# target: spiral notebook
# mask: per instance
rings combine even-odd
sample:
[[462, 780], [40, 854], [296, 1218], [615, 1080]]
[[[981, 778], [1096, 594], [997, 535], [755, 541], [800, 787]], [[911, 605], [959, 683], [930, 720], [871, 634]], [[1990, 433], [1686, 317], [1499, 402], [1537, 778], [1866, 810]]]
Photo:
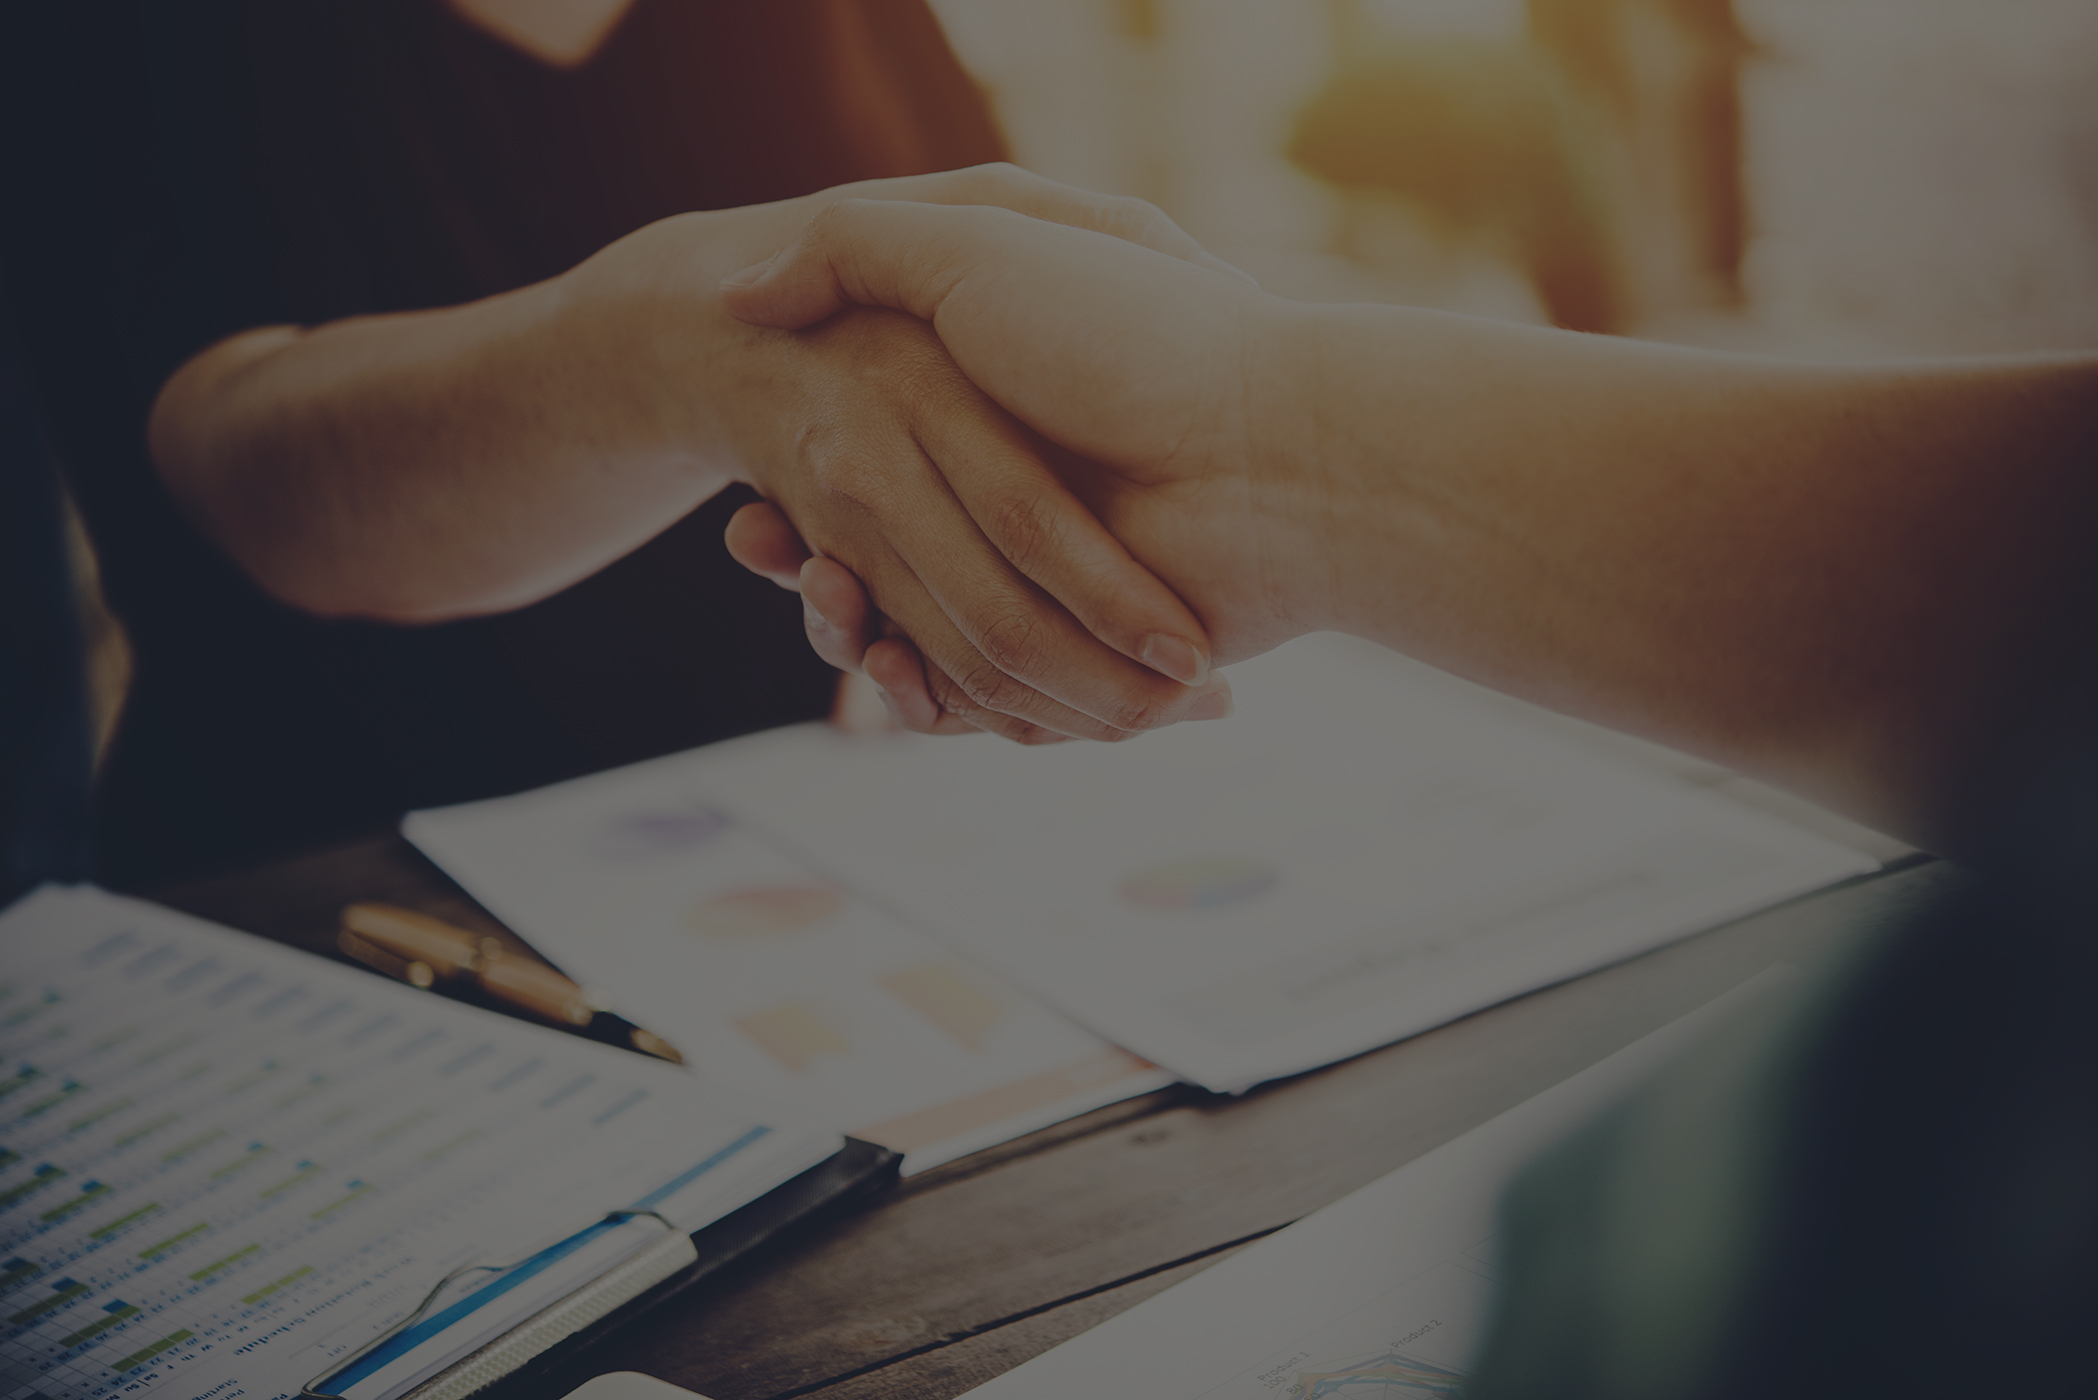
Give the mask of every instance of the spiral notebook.
[[756, 1107], [667, 1064], [429, 995], [142, 902], [87, 889], [45, 888], [0, 915], [0, 1339], [0, 1398], [70, 1400], [159, 1391], [185, 1397], [455, 1400], [533, 1361], [543, 1363], [776, 1230], [894, 1172], [894, 1155]]

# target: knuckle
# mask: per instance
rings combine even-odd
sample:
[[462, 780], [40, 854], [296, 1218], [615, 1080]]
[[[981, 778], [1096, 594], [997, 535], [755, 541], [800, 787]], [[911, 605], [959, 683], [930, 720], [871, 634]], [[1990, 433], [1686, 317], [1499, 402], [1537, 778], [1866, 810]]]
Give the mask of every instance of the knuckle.
[[1131, 196], [1118, 196], [1113, 199], [1109, 207], [1110, 231], [1130, 241], [1165, 241], [1177, 232], [1177, 227], [1158, 207], [1143, 199]]
[[1029, 184], [1038, 178], [1010, 161], [995, 161], [973, 167], [972, 172], [985, 184], [995, 189], [1014, 190]]
[[1033, 566], [1045, 559], [1058, 559], [1063, 556], [1064, 532], [1059, 521], [1038, 495], [1013, 492], [986, 505], [986, 518], [991, 530], [991, 537], [1008, 559], [1024, 572], [1032, 574]]
[[1012, 677], [1031, 673], [1040, 661], [1040, 621], [1033, 609], [1023, 606], [1010, 606], [999, 611], [981, 623], [973, 639], [978, 649], [1007, 685], [1016, 685]]
[[1163, 723], [1162, 707], [1147, 698], [1118, 698], [1105, 707], [1106, 712], [1100, 716], [1101, 722], [1116, 731], [1115, 739], [1127, 738]]
[[825, 432], [808, 444], [805, 454], [809, 478], [827, 499], [877, 511], [888, 493], [887, 474], [866, 453], [855, 450], [832, 434]]
[[955, 680], [975, 708], [1000, 714], [1012, 714], [1024, 709], [1032, 690], [997, 667], [993, 661], [969, 667]]
[[983, 718], [982, 713], [963, 685], [938, 666], [928, 665], [926, 669], [927, 689], [934, 702], [942, 712], [968, 723], [977, 724]]

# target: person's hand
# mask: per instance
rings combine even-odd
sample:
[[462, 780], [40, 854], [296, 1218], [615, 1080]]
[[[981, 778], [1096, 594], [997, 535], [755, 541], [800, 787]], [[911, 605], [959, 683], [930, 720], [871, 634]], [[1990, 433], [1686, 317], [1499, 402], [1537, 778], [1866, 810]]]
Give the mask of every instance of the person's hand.
[[[1072, 491], [1134, 556], [1194, 608], [1223, 663], [1253, 655], [1318, 624], [1308, 596], [1319, 586], [1316, 560], [1277, 554], [1283, 523], [1320, 508], [1316, 493], [1291, 481], [1283, 457], [1259, 446], [1279, 427], [1263, 398], [1264, 366], [1286, 341], [1287, 304], [1260, 294], [1244, 278], [1087, 230], [1042, 222], [1000, 209], [854, 200], [830, 205], [783, 253], [731, 280], [722, 293], [729, 312], [756, 325], [827, 328], [842, 309], [860, 306], [892, 308], [930, 322], [956, 363], [984, 391], [1042, 436], [1043, 449]], [[847, 569], [800, 547], [806, 525], [784, 501], [786, 515], [768, 506], [747, 507], [731, 528], [732, 549], [750, 568], [800, 586], [812, 613], [811, 638], [833, 663], [860, 661], [916, 728], [940, 698], [915, 687], [916, 659], [894, 633], [920, 640], [910, 621], [891, 614], [885, 627]], [[956, 491], [979, 489], [957, 470]]]
[[[797, 521], [800, 539], [817, 552], [816, 588], [804, 591], [817, 648], [832, 662], [856, 670], [864, 644], [828, 645], [825, 639], [868, 631], [873, 615], [856, 585], [850, 591], [860, 612], [830, 618], [821, 608], [837, 594], [820, 586], [825, 565], [864, 583], [879, 614], [917, 643], [898, 718], [918, 729], [984, 728], [1027, 742], [1062, 736], [1112, 739], [1160, 724], [1227, 712], [1228, 687], [1209, 676], [1211, 642], [1186, 604], [1130, 556], [1043, 460], [1047, 447], [959, 373], [929, 325], [902, 312], [866, 307], [798, 335], [750, 328], [715, 310], [725, 328], [674, 326], [673, 357], [697, 345], [716, 347], [690, 366], [690, 382], [706, 384], [707, 422], [688, 435], [718, 442], [735, 470]], [[1149, 206], [1074, 191], [1005, 167], [858, 187], [884, 196], [1013, 204], [1237, 278]], [[667, 278], [685, 278], [674, 261], [688, 236], [673, 223], [662, 235]], [[787, 569], [760, 569], [787, 586], [799, 588], [802, 549]], [[748, 535], [739, 527], [729, 541], [740, 553]]]

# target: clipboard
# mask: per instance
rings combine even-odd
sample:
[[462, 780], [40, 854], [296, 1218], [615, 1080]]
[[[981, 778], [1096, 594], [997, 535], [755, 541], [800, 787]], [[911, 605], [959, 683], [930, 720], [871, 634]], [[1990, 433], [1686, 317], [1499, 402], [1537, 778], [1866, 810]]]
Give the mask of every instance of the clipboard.
[[[400, 1400], [501, 1400], [525, 1393], [647, 1312], [695, 1287], [717, 1272], [782, 1237], [813, 1230], [861, 1208], [895, 1184], [902, 1154], [850, 1137], [844, 1150], [747, 1206], [687, 1237], [692, 1256], [671, 1272], [635, 1289], [614, 1271], [407, 1392]], [[630, 1264], [644, 1265], [646, 1254]]]
[[84, 1400], [117, 1387], [172, 1384], [195, 1395], [237, 1388], [261, 1394], [462, 1400], [514, 1375], [537, 1376], [773, 1238], [853, 1208], [897, 1177], [896, 1154], [804, 1121], [772, 1115], [662, 1062], [446, 1001], [154, 906], [88, 889], [46, 889], [1, 915], [0, 1095], [11, 1115], [0, 1163], [0, 1263], [9, 1287], [10, 1365], [55, 1400]]

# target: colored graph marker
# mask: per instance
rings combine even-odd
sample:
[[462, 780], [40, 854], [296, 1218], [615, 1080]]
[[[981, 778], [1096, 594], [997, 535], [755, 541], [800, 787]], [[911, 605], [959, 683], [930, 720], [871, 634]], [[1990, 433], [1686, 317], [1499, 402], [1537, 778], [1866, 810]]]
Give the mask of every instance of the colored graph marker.
[[837, 891], [819, 886], [767, 886], [736, 889], [719, 895], [694, 911], [689, 920], [694, 931], [706, 937], [731, 940], [793, 931], [816, 924], [836, 912], [844, 901]]
[[1268, 892], [1279, 881], [1279, 872], [1265, 862], [1242, 858], [1206, 858], [1171, 862], [1150, 867], [1125, 878], [1118, 891], [1126, 901], [1147, 909], [1178, 912], [1220, 909], [1252, 900]]

